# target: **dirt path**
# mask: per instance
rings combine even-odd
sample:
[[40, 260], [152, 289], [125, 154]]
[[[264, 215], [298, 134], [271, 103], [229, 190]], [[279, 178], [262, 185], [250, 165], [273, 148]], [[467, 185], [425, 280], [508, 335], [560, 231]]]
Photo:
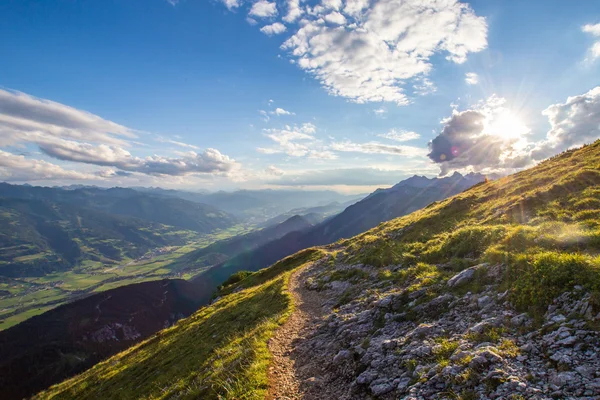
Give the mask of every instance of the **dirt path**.
[[304, 396], [302, 387], [315, 378], [315, 371], [310, 364], [306, 365], [305, 358], [297, 355], [297, 345], [313, 331], [323, 316], [323, 306], [325, 299], [320, 293], [306, 289], [303, 284], [310, 265], [293, 273], [289, 282], [289, 289], [295, 305], [295, 310], [289, 318], [278, 330], [268, 344], [269, 349], [274, 356], [269, 371], [269, 379], [270, 385], [267, 399], [276, 400], [306, 399], [311, 396]]

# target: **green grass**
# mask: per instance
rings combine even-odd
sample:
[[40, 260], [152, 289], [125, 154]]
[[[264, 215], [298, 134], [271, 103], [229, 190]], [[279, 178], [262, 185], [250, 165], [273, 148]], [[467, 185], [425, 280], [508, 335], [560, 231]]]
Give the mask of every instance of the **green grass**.
[[[352, 262], [361, 262], [381, 268], [380, 277], [402, 285], [412, 278], [419, 286], [430, 285], [446, 278], [450, 269], [453, 273], [480, 262], [500, 263], [506, 266], [506, 271], [500, 282], [509, 291], [510, 299], [519, 309], [538, 313], [546, 308], [553, 298], [578, 284], [593, 292], [600, 292], [600, 187], [600, 140], [591, 145], [564, 153], [542, 163], [536, 167], [498, 180], [478, 185], [452, 198], [435, 203], [410, 215], [387, 222], [361, 235], [343, 242]], [[472, 288], [477, 290], [488, 284], [481, 275]], [[386, 266], [400, 264], [404, 267], [392, 273]], [[420, 284], [417, 273], [425, 274]]]
[[80, 375], [51, 388], [35, 397], [42, 399], [93, 399], [102, 398], [125, 399], [264, 399], [268, 387], [267, 370], [271, 356], [267, 347], [267, 342], [277, 328], [294, 310], [287, 287], [291, 271], [322, 255], [319, 250], [309, 250], [283, 260], [269, 268], [247, 276], [237, 283], [244, 290], [224, 296], [217, 302], [200, 310], [189, 318], [179, 321], [176, 326], [162, 331], [153, 337], [99, 364]]
[[61, 304], [56, 304], [56, 305], [44, 307], [36, 308], [32, 308], [26, 311], [6, 318], [0, 317], [0, 330], [7, 329], [24, 321], [34, 316], [39, 315], [45, 312], [50, 310], [55, 307], [59, 306]]

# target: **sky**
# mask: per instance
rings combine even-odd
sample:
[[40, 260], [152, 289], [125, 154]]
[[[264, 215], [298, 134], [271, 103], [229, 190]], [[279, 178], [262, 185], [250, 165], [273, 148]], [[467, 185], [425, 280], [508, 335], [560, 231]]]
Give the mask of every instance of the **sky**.
[[103, 0], [22, 1], [0, 0], [0, 181], [41, 185], [155, 186], [193, 190], [221, 190], [273, 188], [329, 189], [356, 194], [392, 185], [412, 175], [443, 176], [456, 171], [507, 174], [526, 168], [566, 149], [600, 138], [600, 1], [518, 0], [217, 0]]

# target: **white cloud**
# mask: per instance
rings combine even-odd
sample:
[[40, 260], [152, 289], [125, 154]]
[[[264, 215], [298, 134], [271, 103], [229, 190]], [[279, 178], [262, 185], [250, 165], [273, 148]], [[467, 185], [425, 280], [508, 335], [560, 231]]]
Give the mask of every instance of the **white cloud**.
[[382, 116], [387, 113], [387, 109], [383, 108], [385, 107], [379, 107], [381, 108], [373, 109], [373, 113], [378, 116]]
[[425, 77], [421, 78], [416, 78], [413, 86], [414, 94], [422, 96], [428, 95], [436, 92], [437, 88], [434, 83]]
[[291, 126], [287, 125], [282, 129], [263, 129], [263, 134], [268, 138], [275, 142], [276, 146], [267, 148], [261, 147], [257, 148], [257, 151], [264, 154], [285, 154], [294, 157], [302, 157], [310, 155], [311, 151], [318, 151], [323, 150], [318, 148], [319, 145], [314, 135], [316, 132], [316, 126], [310, 123], [305, 123], [300, 126]]
[[299, 17], [303, 15], [304, 11], [303, 10], [300, 6], [300, 0], [288, 0], [287, 5], [287, 14], [282, 18], [284, 22], [291, 23], [295, 22]]
[[357, 143], [349, 141], [342, 142], [333, 142], [330, 147], [333, 150], [343, 152], [350, 152], [370, 154], [385, 154], [401, 156], [414, 157], [424, 156], [427, 152], [426, 149], [411, 146], [397, 145], [390, 145], [377, 142]]
[[275, 2], [270, 2], [266, 0], [259, 0], [253, 4], [248, 15], [263, 18], [273, 17], [277, 15], [277, 7]]
[[325, 16], [325, 21], [332, 24], [338, 25], [342, 25], [346, 24], [346, 18], [340, 13], [336, 11]]
[[279, 22], [275, 22], [275, 23], [268, 25], [265, 26], [260, 29], [260, 31], [269, 36], [270, 36], [282, 33], [286, 31], [286, 26]]
[[377, 135], [377, 136], [391, 140], [399, 142], [403, 142], [413, 140], [420, 138], [420, 135], [416, 132], [400, 130], [393, 129], [386, 133]]
[[346, 0], [346, 4], [344, 9], [344, 13], [348, 15], [353, 17], [357, 17], [361, 15], [362, 11], [368, 7], [369, 5], [369, 0]]
[[342, 0], [322, 0], [322, 6], [329, 9], [339, 10], [342, 6]]
[[473, 72], [468, 72], [470, 73], [466, 73], [465, 78], [465, 82], [469, 85], [475, 85], [479, 83], [479, 75]]
[[196, 150], [197, 150], [201, 149], [197, 146], [189, 144], [179, 141], [168, 139], [162, 137], [158, 137], [156, 140], [159, 142], [164, 143], [168, 143], [181, 147], [188, 148]]
[[50, 180], [64, 179], [75, 180], [91, 180], [99, 178], [94, 175], [65, 169], [59, 166], [43, 160], [29, 159], [21, 155], [17, 155], [0, 150], [0, 179], [4, 181], [27, 181]]
[[249, 17], [247, 17], [246, 20], [249, 25], [253, 26], [258, 24], [258, 21], [256, 19]]
[[285, 174], [285, 172], [279, 168], [278, 168], [275, 166], [271, 165], [265, 169], [265, 173], [268, 175], [275, 176], [281, 176]]
[[127, 144], [127, 139], [136, 138], [134, 132], [130, 129], [87, 112], [83, 111], [58, 103], [41, 99], [19, 92], [0, 89], [0, 145], [6, 145], [42, 135], [48, 135], [56, 137], [62, 137], [98, 143], [106, 143], [123, 146]]
[[[123, 171], [138, 172], [150, 175], [172, 175], [207, 174], [224, 175], [240, 167], [238, 163], [214, 149], [207, 149], [201, 152], [191, 151], [183, 154], [178, 158], [156, 155], [141, 157], [134, 156], [124, 148], [133, 146], [131, 139], [138, 137], [130, 129], [87, 112], [54, 102], [36, 98], [20, 92], [0, 90], [0, 147], [36, 144], [45, 155], [65, 161], [117, 168]], [[6, 157], [3, 166], [5, 176], [7, 169], [13, 168], [19, 177], [39, 175], [39, 179], [86, 179], [94, 175], [97, 179], [100, 175], [83, 174], [77, 171], [65, 171], [60, 167], [42, 160], [32, 159], [12, 155]], [[156, 140], [192, 149], [199, 150], [197, 146], [157, 136]], [[100, 171], [101, 176], [119, 175]], [[2, 151], [2, 155], [11, 155], [5, 151]]]
[[554, 104], [546, 108], [542, 113], [548, 118], [551, 128], [547, 133], [546, 139], [537, 145], [533, 153], [534, 159], [541, 159], [572, 147], [592, 142], [600, 137], [600, 85], [581, 95], [569, 97], [565, 103]]
[[328, 150], [310, 150], [308, 154], [308, 158], [314, 159], [329, 160], [333, 160], [338, 158], [338, 156], [332, 152]]
[[582, 27], [582, 31], [591, 35], [599, 39], [590, 47], [588, 51], [590, 60], [594, 60], [600, 57], [600, 23], [594, 25], [590, 24], [585, 25]]
[[297, 31], [282, 45], [282, 49], [288, 50], [299, 67], [316, 77], [330, 94], [345, 97], [360, 103], [375, 101], [391, 101], [402, 105], [410, 103], [403, 88], [407, 81], [422, 78], [415, 85], [416, 94], [430, 93], [435, 86], [424, 78], [432, 68], [430, 58], [437, 53], [445, 53], [448, 60], [457, 63], [463, 63], [469, 53], [483, 50], [487, 45], [487, 25], [485, 19], [477, 16], [467, 4], [451, 0], [434, 0], [425, 3], [421, 0], [381, 0], [372, 4], [369, 9], [369, 1], [348, 1], [339, 14], [347, 20], [345, 26], [331, 26], [322, 22], [331, 12], [330, 4], [312, 7], [311, 14], [305, 18]]
[[239, 7], [241, 5], [242, 1], [243, 0], [221, 0], [224, 5], [230, 10], [232, 10]]
[[151, 175], [186, 175], [194, 173], [205, 174], [222, 174], [234, 169], [236, 162], [227, 156], [222, 154], [216, 149], [207, 149], [200, 154], [193, 151], [183, 153], [181, 158], [171, 158], [155, 155], [142, 158], [133, 156], [126, 150], [122, 148], [103, 144], [97, 145], [66, 140], [53, 140], [46, 142], [41, 141], [37, 143], [43, 153], [58, 159], [102, 166], [115, 167], [125, 171], [145, 173]]
[[263, 120], [264, 122], [268, 122], [270, 120], [269, 113], [267, 111], [263, 110], [259, 110], [259, 113], [263, 116]]
[[280, 116], [285, 115], [295, 115], [295, 113], [291, 112], [281, 108], [277, 108], [273, 111], [269, 112], [269, 114], [274, 115]]

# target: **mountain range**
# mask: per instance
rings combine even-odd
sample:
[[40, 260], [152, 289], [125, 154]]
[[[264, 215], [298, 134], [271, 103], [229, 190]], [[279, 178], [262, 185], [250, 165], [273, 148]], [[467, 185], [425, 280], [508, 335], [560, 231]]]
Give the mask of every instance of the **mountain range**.
[[[457, 174], [443, 179], [412, 178], [389, 189], [379, 190], [358, 203], [351, 205], [338, 215], [324, 217], [340, 208], [340, 203], [331, 203], [323, 206], [300, 208], [293, 211], [306, 214], [287, 217], [292, 211], [282, 214], [287, 220], [249, 233], [218, 241], [176, 258], [168, 267], [172, 270], [185, 271], [209, 268], [190, 280], [163, 280], [130, 285], [110, 290], [61, 306], [0, 333], [0, 359], [7, 360], [0, 365], [0, 369], [8, 378], [4, 384], [16, 397], [29, 395], [40, 389], [78, 372], [144, 338], [211, 301], [217, 288], [233, 273], [241, 271], [256, 271], [299, 250], [316, 245], [327, 244], [363, 231], [385, 221], [459, 192], [485, 179], [482, 175], [473, 174], [464, 176]], [[85, 197], [91, 192], [101, 199], [87, 200], [86, 204], [103, 205], [108, 203], [105, 189], [75, 188], [66, 193], [60, 192], [56, 197], [64, 198]], [[120, 189], [113, 192], [127, 199], [141, 198], [148, 202], [170, 201], [174, 198], [144, 194], [131, 196], [130, 190]], [[44, 330], [34, 345], [27, 335]], [[17, 376], [28, 376], [27, 385], [14, 383]], [[165, 288], [163, 298], [159, 301], [160, 286]], [[35, 358], [40, 360], [32, 367], [30, 360]], [[120, 212], [136, 212], [133, 207]], [[99, 308], [103, 310], [100, 317], [96, 315]], [[21, 191], [27, 193], [29, 188]]]
[[448, 178], [439, 178], [413, 177], [401, 182], [389, 189], [380, 189], [358, 202], [348, 207], [342, 212], [306, 230], [292, 232], [279, 239], [269, 242], [258, 248], [238, 255], [206, 271], [193, 279], [195, 283], [204, 287], [207, 295], [231, 274], [241, 270], [258, 271], [285, 257], [305, 248], [333, 243], [341, 239], [348, 238], [372, 228], [385, 221], [405, 215], [438, 201], [459, 193], [472, 186], [485, 181], [486, 177], [480, 174], [469, 174], [465, 176], [456, 173]]
[[[374, 227], [368, 231], [330, 245], [302, 250], [257, 272], [244, 274], [221, 289], [216, 300], [190, 317], [82, 373], [38, 394], [35, 399], [151, 398], [255, 399], [281, 395], [314, 398], [372, 399], [413, 398], [594, 398], [600, 395], [598, 380], [600, 341], [597, 294], [600, 289], [600, 141], [579, 149], [574, 149], [509, 177], [480, 183], [460, 193]], [[364, 200], [382, 204], [376, 194]]]

